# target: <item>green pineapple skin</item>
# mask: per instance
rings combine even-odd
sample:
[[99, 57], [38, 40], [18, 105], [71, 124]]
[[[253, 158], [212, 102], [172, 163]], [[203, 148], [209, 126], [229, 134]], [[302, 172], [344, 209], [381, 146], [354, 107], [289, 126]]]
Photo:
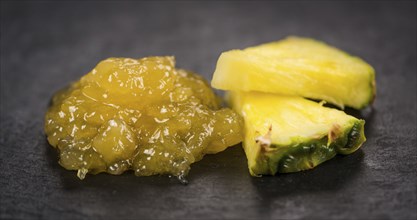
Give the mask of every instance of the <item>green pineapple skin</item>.
[[297, 172], [311, 169], [326, 161], [331, 159], [338, 154], [346, 155], [355, 152], [366, 140], [364, 133], [365, 120], [357, 119], [352, 125], [345, 128], [340, 136], [334, 140], [329, 140], [328, 136], [325, 136], [319, 139], [304, 140], [300, 142], [295, 141], [293, 145], [281, 146], [273, 143], [266, 149], [261, 146], [257, 155], [255, 164], [249, 167], [250, 174], [253, 176], [274, 175], [277, 173], [286, 173]]

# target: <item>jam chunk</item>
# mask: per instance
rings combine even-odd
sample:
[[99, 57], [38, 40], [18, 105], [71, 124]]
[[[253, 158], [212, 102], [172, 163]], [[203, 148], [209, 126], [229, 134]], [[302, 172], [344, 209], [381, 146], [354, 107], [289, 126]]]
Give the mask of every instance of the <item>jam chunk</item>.
[[93, 70], [76, 82], [55, 94], [45, 117], [45, 130], [49, 143], [59, 151], [60, 157], [59, 163], [65, 168], [71, 170], [78, 170], [78, 177], [83, 179], [87, 173], [95, 173], [106, 172], [112, 174], [120, 174], [127, 170], [133, 170], [137, 176], [146, 176], [160, 174], [169, 174], [183, 178], [189, 171], [191, 164], [201, 159], [206, 153], [217, 153], [242, 141], [242, 118], [231, 109], [221, 108], [218, 98], [204, 79], [195, 73], [175, 68], [175, 61], [173, 57], [148, 57], [140, 59], [120, 58], [110, 58], [100, 62]]

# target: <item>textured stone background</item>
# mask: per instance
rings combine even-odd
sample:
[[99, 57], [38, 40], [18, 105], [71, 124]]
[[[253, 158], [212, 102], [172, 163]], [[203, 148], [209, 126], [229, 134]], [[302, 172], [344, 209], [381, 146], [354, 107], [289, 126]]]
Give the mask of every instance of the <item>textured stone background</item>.
[[[416, 1], [322, 2], [169, 2], [84, 2], [78, 1], [62, 3], [23, 2], [19, 3], [1, 1], [1, 60], [0, 218], [88, 219], [92, 218], [123, 219], [236, 218], [329, 219], [416, 219]], [[76, 173], [62, 169], [57, 163], [57, 155], [46, 142], [42, 129], [44, 112], [53, 92], [86, 73], [100, 60], [112, 56], [139, 57], [151, 55], [176, 55], [178, 66], [196, 71], [210, 79], [220, 52], [228, 49], [245, 47], [283, 38], [288, 35], [300, 35], [320, 39], [365, 59], [376, 68], [378, 92], [373, 112], [351, 112], [367, 119], [366, 132], [368, 139], [361, 150], [349, 156], [336, 158], [311, 171], [253, 179], [248, 175], [244, 151], [238, 146], [216, 155], [208, 156], [193, 166], [188, 178], [191, 184], [183, 186], [174, 179], [163, 176], [141, 178], [129, 173], [119, 176], [101, 175], [89, 176], [83, 181], [76, 179]]]

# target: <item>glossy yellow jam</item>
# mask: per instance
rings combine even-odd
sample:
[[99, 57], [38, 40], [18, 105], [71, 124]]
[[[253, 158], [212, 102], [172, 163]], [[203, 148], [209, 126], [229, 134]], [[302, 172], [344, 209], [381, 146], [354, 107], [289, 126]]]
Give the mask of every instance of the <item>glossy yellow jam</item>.
[[205, 154], [219, 152], [242, 141], [242, 119], [230, 109], [220, 108], [219, 100], [203, 78], [191, 72], [175, 68], [175, 61], [173, 57], [149, 57], [141, 59], [119, 58], [110, 58], [100, 62], [92, 71], [70, 86], [54, 95], [51, 105], [46, 114], [45, 123], [45, 130], [50, 144], [59, 150], [60, 158], [59, 162], [65, 169], [78, 170], [78, 178], [83, 179], [87, 173], [94, 173], [106, 172], [112, 174], [119, 174], [131, 169], [139, 176], [146, 176], [158, 174], [167, 174], [178, 176], [181, 180], [188, 172], [191, 164], [201, 159]]

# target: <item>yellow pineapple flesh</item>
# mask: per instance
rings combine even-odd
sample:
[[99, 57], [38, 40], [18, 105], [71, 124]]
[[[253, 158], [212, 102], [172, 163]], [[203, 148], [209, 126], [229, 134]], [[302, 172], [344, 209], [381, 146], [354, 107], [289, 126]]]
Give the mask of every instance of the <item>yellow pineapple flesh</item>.
[[374, 69], [362, 59], [350, 55], [338, 49], [321, 42], [312, 39], [295, 37], [290, 37], [283, 40], [252, 47], [242, 50], [233, 50], [222, 53], [218, 60], [216, 69], [211, 83], [214, 88], [235, 91], [256, 91], [286, 95], [294, 95], [319, 100], [324, 100], [340, 107], [348, 106], [358, 109], [364, 108], [372, 102], [376, 93]]

